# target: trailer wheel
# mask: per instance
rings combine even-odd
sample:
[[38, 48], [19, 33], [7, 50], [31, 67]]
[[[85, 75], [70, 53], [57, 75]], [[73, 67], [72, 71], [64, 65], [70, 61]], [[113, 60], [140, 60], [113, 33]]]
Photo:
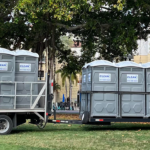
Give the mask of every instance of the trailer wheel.
[[88, 111], [84, 111], [81, 118], [82, 120], [82, 124], [87, 124], [89, 121], [89, 112]]
[[12, 131], [13, 125], [12, 121], [10, 117], [5, 115], [0, 115], [0, 135], [4, 135], [8, 134]]
[[40, 129], [44, 129], [47, 123], [48, 122], [46, 122], [42, 120], [40, 120], [40, 121], [37, 125], [38, 128]]

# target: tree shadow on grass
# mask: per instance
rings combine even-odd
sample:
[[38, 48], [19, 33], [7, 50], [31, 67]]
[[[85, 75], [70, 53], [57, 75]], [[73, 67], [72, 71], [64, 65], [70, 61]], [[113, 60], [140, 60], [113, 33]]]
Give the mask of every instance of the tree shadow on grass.
[[[15, 129], [10, 133], [12, 134], [21, 133], [25, 132], [23, 133], [30, 132], [40, 132], [38, 133], [43, 132], [54, 132], [67, 131], [76, 131], [74, 130], [66, 129], [61, 128], [57, 129], [37, 129], [39, 128], [35, 129], [37, 128], [32, 129], [26, 128], [28, 129], [24, 128], [26, 129]], [[76, 130], [77, 131], [77, 128]]]
[[146, 124], [130, 123], [114, 123], [116, 124], [108, 125], [103, 125], [105, 126], [99, 125], [78, 125], [71, 127], [66, 126], [68, 125], [64, 126], [49, 126], [44, 129], [38, 129], [38, 127], [34, 126], [23, 127], [23, 126], [13, 130], [12, 133], [13, 134], [25, 132], [40, 132], [38, 133], [43, 132], [64, 132], [62, 131], [74, 132], [81, 131], [79, 132], [92, 131], [103, 131], [108, 130], [113, 131], [117, 130], [124, 131], [135, 131], [140, 129], [143, 130], [150, 130], [150, 124]]
[[114, 131], [116, 130], [123, 131], [135, 131], [140, 129], [141, 130], [150, 130], [150, 124], [130, 124], [132, 123], [128, 124], [129, 123], [125, 124], [115, 124], [108, 126], [101, 126], [95, 127], [96, 126], [86, 127], [82, 130], [89, 131], [102, 131], [109, 130], [112, 131], [110, 130]]

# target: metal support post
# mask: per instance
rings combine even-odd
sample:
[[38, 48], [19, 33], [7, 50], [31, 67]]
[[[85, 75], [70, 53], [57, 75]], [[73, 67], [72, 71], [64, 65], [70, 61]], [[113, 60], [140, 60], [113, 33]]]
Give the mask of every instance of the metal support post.
[[54, 120], [56, 120], [56, 109], [54, 109]]
[[48, 101], [47, 97], [48, 93], [47, 95], [48, 91], [47, 93], [48, 88], [47, 84], [48, 86], [47, 77], [47, 73], [45, 74], [46, 76], [46, 82], [45, 95], [45, 121], [46, 123], [48, 119], [47, 110]]
[[31, 95], [30, 100], [30, 109], [32, 105], [32, 84], [31, 82], [31, 86], [30, 89], [31, 87], [30, 92], [30, 97]]
[[15, 81], [15, 91], [14, 104], [14, 109], [16, 109], [16, 93], [17, 87], [17, 83]]

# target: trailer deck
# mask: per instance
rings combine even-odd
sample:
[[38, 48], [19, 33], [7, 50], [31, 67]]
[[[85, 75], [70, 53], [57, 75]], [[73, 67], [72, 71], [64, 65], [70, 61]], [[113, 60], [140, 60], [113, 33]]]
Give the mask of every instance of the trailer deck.
[[[39, 128], [44, 128], [46, 124], [46, 123], [71, 124], [77, 124], [98, 125], [110, 125], [112, 121], [113, 122], [150, 122], [150, 118], [148, 117], [122, 117], [121, 114], [121, 108], [122, 107], [117, 107], [119, 108], [118, 113], [118, 117], [108, 117], [96, 116], [90, 117], [90, 115], [85, 117], [81, 116], [81, 120], [57, 120], [56, 115], [56, 110], [52, 111], [52, 100], [53, 96], [50, 96], [49, 91], [49, 77], [46, 77], [46, 81], [42, 82], [11, 82], [11, 84], [15, 84], [15, 92], [17, 88], [17, 84], [30, 84], [30, 94], [26, 95], [18, 95], [17, 96], [16, 91], [14, 95], [0, 95], [0, 97], [13, 97], [14, 99], [13, 105], [14, 105], [13, 109], [0, 109], [0, 134], [9, 134], [13, 128], [14, 128], [26, 122], [26, 119], [30, 119], [32, 124], [36, 124]], [[84, 91], [85, 92], [80, 92], [85, 94], [102, 93], [115, 93], [119, 94], [120, 97], [119, 102], [120, 106], [121, 106], [121, 98], [122, 94], [141, 94], [146, 95], [150, 94], [150, 92], [131, 92], [107, 91], [96, 91], [92, 92]], [[16, 98], [19, 96], [26, 96], [30, 97], [30, 108], [17, 108], [16, 105]], [[32, 92], [32, 85], [34, 84], [42, 84], [42, 86], [40, 90], [38, 95], [33, 95]], [[48, 119], [49, 115], [50, 116], [54, 114], [54, 119]], [[36, 98], [34, 102], [32, 100], [32, 96], [36, 96]], [[10, 82], [0, 82], [4, 84], [10, 84]], [[39, 107], [36, 107], [37, 104], [39, 104]], [[80, 116], [81, 114], [81, 108], [80, 109]], [[81, 107], [81, 103], [80, 106]]]

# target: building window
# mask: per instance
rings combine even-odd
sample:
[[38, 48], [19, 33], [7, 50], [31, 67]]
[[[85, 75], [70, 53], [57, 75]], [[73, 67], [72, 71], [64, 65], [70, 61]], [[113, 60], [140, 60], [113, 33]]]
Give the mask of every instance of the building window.
[[44, 55], [42, 57], [42, 62], [45, 62], [45, 58], [46, 59]]
[[40, 71], [38, 71], [38, 77], [44, 77], [44, 71], [42, 70]]

